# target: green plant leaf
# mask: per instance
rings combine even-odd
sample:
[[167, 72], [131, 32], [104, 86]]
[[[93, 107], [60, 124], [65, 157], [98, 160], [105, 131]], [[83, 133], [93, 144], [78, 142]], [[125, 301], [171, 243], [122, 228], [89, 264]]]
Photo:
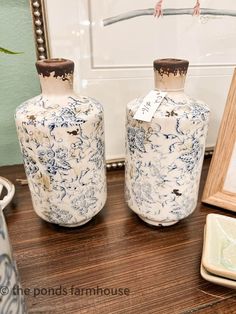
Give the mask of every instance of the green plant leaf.
[[6, 49], [2, 47], [0, 47], [0, 53], [11, 54], [15, 55], [16, 54], [21, 54], [24, 52], [16, 52]]

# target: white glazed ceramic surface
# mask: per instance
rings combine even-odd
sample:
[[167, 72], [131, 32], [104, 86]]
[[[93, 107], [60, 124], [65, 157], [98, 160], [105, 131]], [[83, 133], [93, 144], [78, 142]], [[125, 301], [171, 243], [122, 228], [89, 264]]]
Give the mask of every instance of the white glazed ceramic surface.
[[127, 105], [126, 144], [126, 198], [129, 207], [141, 217], [146, 222], [153, 225], [158, 225], [167, 226], [175, 223], [191, 214], [195, 208], [197, 203], [199, 184], [203, 160], [209, 120], [209, 110], [207, 106], [201, 102], [192, 99], [185, 95], [183, 91], [177, 92], [169, 92], [160, 105], [150, 123], [136, 120], [133, 117], [139, 106], [142, 99], [137, 99]]
[[215, 214], [209, 214], [207, 217], [204, 246], [203, 253], [202, 262], [205, 269], [212, 274], [236, 280], [236, 219], [227, 216]]
[[19, 295], [15, 294], [13, 288], [16, 286], [20, 286], [17, 270], [12, 254], [7, 229], [6, 223], [3, 214], [3, 210], [13, 198], [15, 190], [14, 185], [10, 183], [7, 179], [0, 177], [0, 195], [1, 197], [2, 188], [6, 186], [7, 194], [1, 201], [0, 197], [0, 314], [7, 314], [9, 313], [14, 314], [25, 314], [26, 312], [23, 296], [19, 294]]
[[[43, 219], [49, 222], [68, 227], [73, 227], [85, 224], [103, 208], [106, 200], [106, 173], [103, 116], [103, 108], [99, 103], [92, 99], [75, 95], [72, 90], [66, 90], [63, 84], [67, 84], [71, 78], [53, 77], [45, 78], [40, 75], [41, 84], [45, 93], [23, 103], [16, 111], [16, 124], [30, 190], [35, 211]], [[59, 95], [53, 93], [57, 89]]]

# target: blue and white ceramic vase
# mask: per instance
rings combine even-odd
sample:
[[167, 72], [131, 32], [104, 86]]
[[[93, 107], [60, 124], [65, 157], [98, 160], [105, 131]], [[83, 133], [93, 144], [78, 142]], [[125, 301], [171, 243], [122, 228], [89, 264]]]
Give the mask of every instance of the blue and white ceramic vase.
[[27, 177], [32, 198], [33, 206], [37, 214], [46, 221], [68, 227], [73, 227], [85, 224], [103, 208], [106, 200], [106, 178], [103, 107], [98, 102], [90, 98], [76, 95], [73, 90], [73, 80], [74, 64], [71, 60], [59, 59], [50, 59], [36, 62], [42, 90], [42, 94], [24, 103], [17, 108], [15, 120]]
[[208, 129], [209, 117], [209, 108], [203, 103], [188, 97], [184, 92], [184, 85], [189, 62], [184, 60], [168, 59], [154, 60], [155, 89], [167, 93], [150, 122], [144, 122], [133, 118], [143, 98], [136, 99], [127, 105], [126, 146], [126, 199], [129, 207], [143, 220], [149, 224], [159, 226], [169, 226], [190, 215], [194, 210], [197, 203], [200, 179], [205, 148], [205, 143]]
[[[24, 296], [21, 292], [22, 288], [20, 284], [19, 277], [16, 264], [14, 259], [6, 225], [5, 218], [3, 212], [4, 208], [9, 204], [13, 197], [15, 192], [15, 188], [13, 184], [6, 179], [0, 176], [0, 314], [27, 314], [26, 303], [25, 305]], [[5, 187], [7, 193], [2, 200], [1, 197], [3, 187]]]

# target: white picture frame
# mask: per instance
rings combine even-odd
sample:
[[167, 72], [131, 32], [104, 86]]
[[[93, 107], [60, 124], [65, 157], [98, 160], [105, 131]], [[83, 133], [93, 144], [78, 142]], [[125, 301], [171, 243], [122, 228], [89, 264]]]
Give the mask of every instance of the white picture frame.
[[[190, 0], [182, 0], [177, 3], [172, 0], [165, 0], [165, 4], [162, 18], [156, 19], [152, 16], [155, 0], [86, 0], [47, 0], [35, 1], [31, 0], [31, 4], [35, 29], [35, 39], [38, 58], [53, 57], [62, 57], [74, 60], [76, 65], [75, 80], [75, 89], [80, 93], [96, 98], [103, 104], [105, 110], [106, 156], [108, 163], [123, 163], [125, 151], [124, 146], [125, 122], [125, 109], [127, 102], [138, 96], [146, 93], [153, 88], [152, 60], [156, 58], [169, 57], [187, 58], [190, 62], [190, 67], [186, 84], [186, 92], [196, 98], [205, 101], [211, 109], [211, 120], [207, 142], [207, 151], [212, 152], [226, 101], [228, 88], [236, 62], [236, 42], [231, 39], [236, 37], [236, 14], [234, 0], [226, 0], [222, 6], [222, 0], [202, 0], [201, 17], [193, 17]], [[104, 26], [115, 19], [119, 22]]]

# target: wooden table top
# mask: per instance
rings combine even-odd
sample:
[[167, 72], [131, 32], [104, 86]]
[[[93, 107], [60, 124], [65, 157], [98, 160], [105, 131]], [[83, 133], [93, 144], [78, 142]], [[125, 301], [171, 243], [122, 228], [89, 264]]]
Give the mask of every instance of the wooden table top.
[[[30, 313], [66, 313], [113, 314], [184, 313], [236, 313], [236, 291], [212, 284], [202, 279], [199, 272], [203, 238], [203, 230], [207, 213], [212, 212], [231, 215], [231, 213], [198, 203], [196, 211], [188, 218], [173, 226], [166, 228], [151, 227], [142, 222], [126, 205], [124, 199], [124, 170], [108, 172], [108, 200], [104, 209], [87, 225], [73, 229], [62, 228], [45, 222], [36, 216], [33, 210], [28, 186], [21, 186], [16, 184], [16, 194], [13, 202], [5, 212], [10, 236], [21, 279], [24, 289], [28, 289], [26, 299]], [[15, 183], [16, 178], [25, 178], [23, 166], [0, 167], [0, 174]], [[204, 163], [200, 195], [201, 196], [210, 161], [208, 158]], [[103, 295], [116, 293], [115, 288], [122, 288], [122, 295]]]

